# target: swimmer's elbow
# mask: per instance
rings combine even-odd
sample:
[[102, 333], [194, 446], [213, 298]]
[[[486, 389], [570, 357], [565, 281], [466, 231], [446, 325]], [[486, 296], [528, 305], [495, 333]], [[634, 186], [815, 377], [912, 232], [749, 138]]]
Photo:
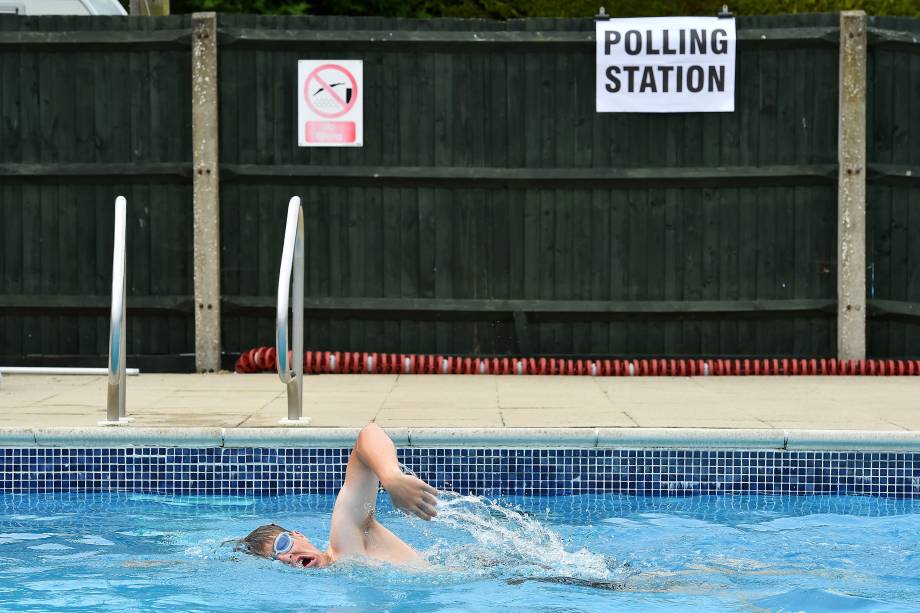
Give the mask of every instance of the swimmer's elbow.
[[381, 436], [381, 435], [386, 436], [385, 432], [375, 423], [369, 423], [361, 429], [357, 437], [356, 442], [357, 446], [368, 442], [368, 439], [372, 439]]

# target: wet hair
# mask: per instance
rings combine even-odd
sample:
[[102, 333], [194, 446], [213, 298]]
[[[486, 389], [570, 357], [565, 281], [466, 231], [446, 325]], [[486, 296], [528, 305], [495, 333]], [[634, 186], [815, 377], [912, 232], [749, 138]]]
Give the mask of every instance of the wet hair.
[[251, 532], [242, 539], [243, 550], [254, 555], [265, 557], [272, 557], [274, 541], [278, 534], [289, 531], [287, 529], [276, 524], [272, 523], [267, 525], [260, 526]]

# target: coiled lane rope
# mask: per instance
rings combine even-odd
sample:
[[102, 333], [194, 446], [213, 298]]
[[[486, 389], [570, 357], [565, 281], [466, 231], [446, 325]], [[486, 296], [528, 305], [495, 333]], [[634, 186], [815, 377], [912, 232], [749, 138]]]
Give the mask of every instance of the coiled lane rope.
[[[304, 357], [304, 372], [314, 374], [462, 374], [605, 376], [756, 376], [779, 375], [920, 376], [920, 360], [869, 359], [865, 360], [838, 360], [834, 358], [694, 359], [585, 359], [517, 357], [500, 357], [479, 358], [433, 355], [315, 351], [307, 351]], [[274, 372], [277, 367], [276, 349], [269, 347], [260, 347], [244, 352], [235, 364], [236, 373]]]

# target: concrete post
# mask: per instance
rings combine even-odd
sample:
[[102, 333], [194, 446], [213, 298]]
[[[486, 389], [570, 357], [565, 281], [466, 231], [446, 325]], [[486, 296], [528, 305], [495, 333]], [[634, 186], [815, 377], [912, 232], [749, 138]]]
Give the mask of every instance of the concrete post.
[[193, 167], [194, 282], [196, 371], [201, 372], [217, 372], [220, 367], [221, 342], [220, 334], [220, 266], [219, 215], [217, 38], [216, 13], [193, 13], [192, 20], [192, 113]]
[[129, 9], [129, 14], [133, 16], [165, 16], [170, 14], [170, 0], [130, 0]]
[[866, 352], [866, 259], [865, 248], [866, 152], [866, 74], [867, 52], [867, 20], [865, 11], [843, 11], [840, 16], [839, 93], [839, 119], [838, 152], [839, 169], [838, 190], [838, 324], [837, 345], [838, 359], [864, 359]]

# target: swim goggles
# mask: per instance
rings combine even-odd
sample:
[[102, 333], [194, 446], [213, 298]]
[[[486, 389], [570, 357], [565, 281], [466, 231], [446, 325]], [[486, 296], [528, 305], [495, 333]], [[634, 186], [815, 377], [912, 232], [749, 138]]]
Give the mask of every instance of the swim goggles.
[[277, 535], [274, 541], [273, 548], [273, 557], [277, 558], [278, 556], [289, 552], [293, 547], [294, 543], [294, 539], [290, 532], [282, 532]]

